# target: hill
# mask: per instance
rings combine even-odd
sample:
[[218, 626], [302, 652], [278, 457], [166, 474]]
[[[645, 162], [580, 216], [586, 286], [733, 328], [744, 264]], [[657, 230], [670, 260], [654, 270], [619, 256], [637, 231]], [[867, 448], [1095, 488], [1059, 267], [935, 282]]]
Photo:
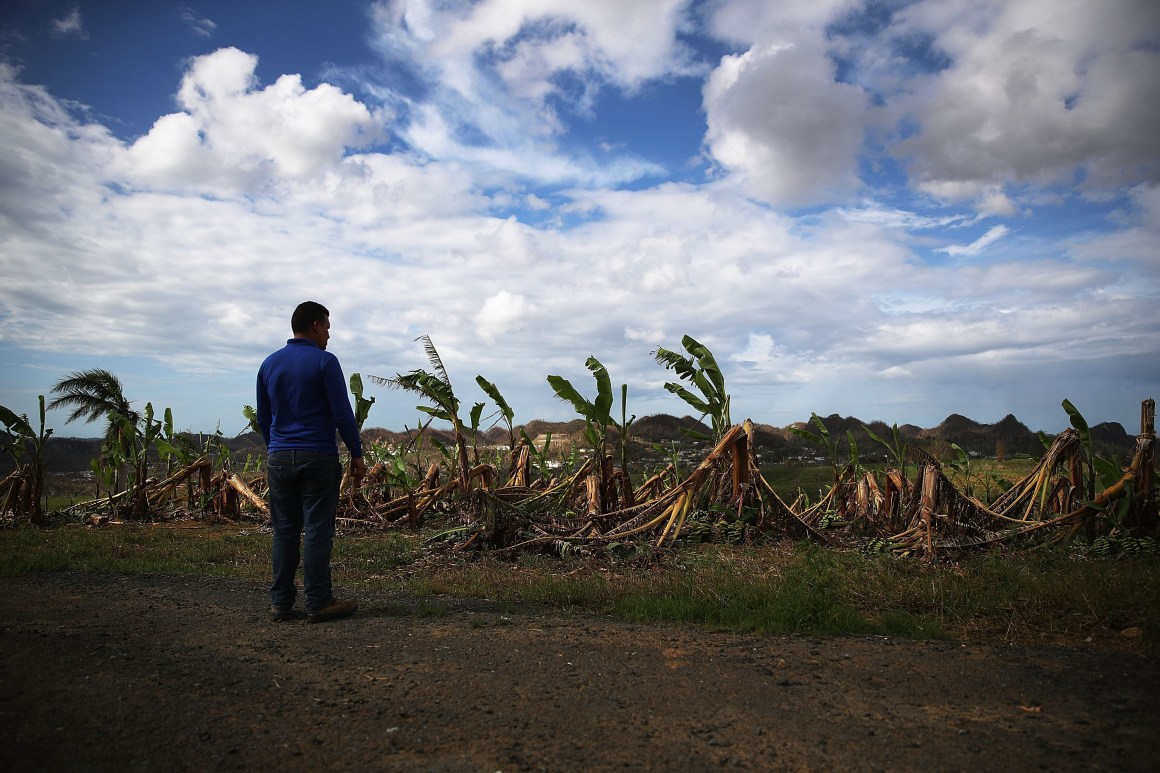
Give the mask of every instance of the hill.
[[[45, 456], [47, 469], [51, 472], [74, 473], [90, 471], [92, 461], [100, 454], [102, 442], [100, 438], [53, 437], [46, 442]], [[232, 458], [243, 463], [248, 456], [264, 456], [265, 452], [263, 441], [257, 433], [250, 432], [231, 438], [221, 439]], [[188, 433], [180, 433], [194, 450], [202, 451], [213, 436]], [[14, 469], [12, 455], [5, 453], [0, 456], [0, 475], [6, 475]], [[11, 437], [0, 431], [0, 448], [10, 448]]]
[[[1039, 436], [1010, 414], [995, 424], [983, 424], [953, 413], [936, 427], [927, 429], [905, 424], [897, 428], [902, 438], [939, 458], [949, 458], [952, 442], [974, 456], [1041, 456], [1044, 448]], [[634, 459], [661, 458], [675, 450], [682, 450], [692, 458], [705, 443], [692, 438], [689, 433], [708, 435], [711, 428], [691, 416], [679, 417], [663, 414], [638, 418], [630, 428], [630, 453]], [[824, 447], [803, 440], [791, 430], [798, 428], [817, 434], [816, 426], [805, 420], [781, 428], [764, 424], [754, 425], [754, 449], [763, 464], [816, 461], [826, 453]], [[101, 440], [92, 438], [50, 437], [46, 448], [48, 470], [63, 473], [86, 472], [100, 451]], [[890, 454], [866, 432], [860, 419], [833, 414], [821, 420], [845, 457], [850, 435], [854, 438], [863, 461], [885, 461]], [[521, 429], [541, 447], [550, 432], [553, 450], [586, 445], [583, 419], [564, 422], [534, 420], [515, 429], [517, 439]], [[1090, 430], [1098, 454], [1126, 462], [1134, 449], [1135, 441], [1118, 422], [1095, 425]], [[379, 428], [363, 429], [364, 443], [396, 448], [414, 443], [415, 428], [400, 432]], [[252, 432], [221, 440], [236, 461], [265, 454], [259, 435]], [[493, 427], [479, 436], [477, 446], [506, 448], [509, 441], [506, 428]], [[454, 446], [454, 436], [449, 428], [427, 427], [424, 442], [437, 441], [447, 446]], [[894, 429], [878, 420], [865, 423], [876, 436], [890, 442]], [[193, 447], [201, 450], [212, 436], [189, 434], [185, 436]], [[14, 467], [9, 453], [0, 457], [0, 475], [7, 475]], [[0, 443], [6, 447], [11, 443], [8, 435], [0, 432]]]
[[995, 424], [988, 425], [980, 424], [958, 414], [952, 414], [933, 430], [923, 431], [920, 436], [931, 440], [957, 444], [968, 452], [973, 451], [985, 456], [1022, 455], [1035, 456], [1043, 454], [1043, 445], [1038, 436], [1010, 414]]

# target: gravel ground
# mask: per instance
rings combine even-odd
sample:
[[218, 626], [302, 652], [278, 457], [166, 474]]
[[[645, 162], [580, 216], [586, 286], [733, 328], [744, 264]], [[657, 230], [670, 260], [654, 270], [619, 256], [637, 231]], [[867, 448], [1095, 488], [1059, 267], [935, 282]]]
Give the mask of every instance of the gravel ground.
[[554, 771], [630, 769], [676, 771], [718, 770], [1155, 770], [1160, 754], [1160, 661], [1146, 656], [1072, 649], [967, 645], [872, 638], [813, 638], [703, 632], [683, 627], [634, 625], [533, 610], [509, 612], [482, 602], [440, 600], [444, 613], [424, 617], [430, 600], [364, 597], [355, 617], [318, 625], [268, 622], [265, 589], [254, 583], [204, 578], [63, 572], [0, 579], [0, 769], [7, 771], [259, 770]]

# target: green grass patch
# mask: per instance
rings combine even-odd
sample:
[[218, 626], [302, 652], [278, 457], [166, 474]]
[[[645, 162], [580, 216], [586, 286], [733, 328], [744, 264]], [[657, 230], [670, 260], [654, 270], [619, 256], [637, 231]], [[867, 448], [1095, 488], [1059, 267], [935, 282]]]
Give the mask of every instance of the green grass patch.
[[833, 471], [830, 465], [795, 465], [770, 466], [761, 468], [761, 474], [780, 496], [788, 501], [795, 499], [799, 490], [804, 492], [812, 499], [817, 499], [819, 490], [828, 488], [833, 482]]
[[862, 604], [855, 589], [863, 581], [856, 557], [803, 544], [791, 550], [751, 549], [725, 549], [715, 546], [703, 547], [682, 566], [666, 571], [660, 583], [650, 580], [631, 584], [613, 603], [613, 612], [617, 617], [645, 622], [674, 621], [698, 624], [721, 630], [814, 635], [903, 635], [915, 638], [947, 638], [946, 634], [935, 620], [903, 610], [887, 609], [884, 615], [880, 604]]
[[[405, 535], [398, 532], [353, 537], [340, 536], [336, 539], [331, 563], [335, 572], [348, 574], [362, 582], [393, 575], [398, 569], [411, 563], [415, 560], [420, 544], [418, 537]], [[272, 537], [265, 535], [267, 546]]]
[[[422, 536], [394, 532], [363, 536], [341, 535], [335, 543], [335, 582], [345, 588], [418, 599], [398, 606], [412, 616], [437, 617], [449, 614], [448, 597], [487, 599], [503, 610], [545, 608], [644, 623], [678, 623], [731, 631], [816, 635], [868, 635], [1024, 643], [1082, 643], [1092, 636], [1116, 643], [1122, 629], [1136, 629], [1146, 649], [1155, 650], [1160, 639], [1160, 558], [1143, 556], [1090, 560], [1052, 551], [995, 551], [934, 563], [826, 549], [808, 543], [753, 546], [699, 545], [624, 563], [589, 557], [524, 554], [512, 560], [489, 554], [425, 551]], [[0, 531], [0, 576], [68, 569], [122, 573], [194, 574], [264, 581], [269, 577], [270, 535], [251, 528], [165, 524], [123, 524], [92, 528], [74, 525], [43, 529], [29, 527]]]
[[122, 573], [158, 573], [257, 578], [268, 572], [268, 538], [254, 532], [219, 527], [177, 528], [170, 525], [135, 524], [90, 528], [76, 525], [47, 529], [27, 527], [0, 532], [0, 575], [11, 576], [32, 572], [70, 569]]
[[70, 494], [72, 495], [50, 495], [47, 499], [46, 512], [59, 512], [80, 503], [86, 502], [92, 499], [91, 495]]

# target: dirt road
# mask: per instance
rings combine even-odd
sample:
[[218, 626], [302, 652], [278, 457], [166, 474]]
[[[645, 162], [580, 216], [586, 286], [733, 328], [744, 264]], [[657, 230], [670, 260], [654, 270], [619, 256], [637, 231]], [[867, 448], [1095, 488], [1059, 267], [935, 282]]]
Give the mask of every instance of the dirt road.
[[721, 633], [563, 617], [534, 610], [506, 612], [482, 602], [449, 602], [441, 615], [423, 616], [428, 601], [365, 597], [355, 618], [318, 625], [267, 622], [265, 590], [256, 584], [202, 578], [112, 575], [69, 572], [0, 580], [0, 769], [11, 771], [82, 770], [427, 770], [431, 771], [602, 770], [1154, 770], [1160, 755], [1160, 661], [1131, 655], [858, 638], [817, 639]]

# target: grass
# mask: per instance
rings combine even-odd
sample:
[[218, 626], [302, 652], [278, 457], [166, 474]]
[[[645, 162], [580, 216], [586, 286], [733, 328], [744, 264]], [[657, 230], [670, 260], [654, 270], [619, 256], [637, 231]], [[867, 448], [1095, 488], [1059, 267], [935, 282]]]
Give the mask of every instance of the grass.
[[[367, 536], [343, 536], [337, 539], [334, 558], [336, 581], [343, 587], [418, 598], [418, 604], [396, 605], [400, 612], [428, 618], [448, 614], [447, 597], [485, 598], [507, 609], [545, 608], [636, 622], [697, 625], [715, 630], [808, 635], [873, 635], [909, 638], [1021, 643], [1086, 644], [1157, 651], [1160, 639], [1159, 560], [1155, 557], [1084, 560], [1058, 552], [994, 552], [969, 556], [958, 562], [927, 563], [825, 549], [808, 543], [749, 546], [702, 545], [656, 556], [645, 554], [628, 561], [526, 554], [509, 561], [489, 554], [425, 553], [419, 536], [392, 532]], [[122, 573], [194, 574], [264, 581], [268, 576], [269, 534], [234, 526], [127, 524], [94, 528], [70, 526], [0, 530], [0, 577], [68, 569]], [[1129, 640], [1117, 631], [1135, 627], [1142, 636]]]
[[268, 538], [252, 531], [217, 527], [179, 528], [171, 525], [135, 524], [92, 529], [78, 526], [41, 529], [26, 527], [0, 532], [0, 545], [4, 546], [0, 560], [0, 576], [10, 576], [34, 572], [66, 569], [126, 573], [192, 574], [253, 579], [267, 572]]
[[780, 465], [761, 468], [761, 474], [786, 502], [795, 499], [799, 490], [803, 491], [812, 499], [817, 500], [819, 491], [828, 488], [833, 482], [833, 472], [831, 467], [827, 465]]

